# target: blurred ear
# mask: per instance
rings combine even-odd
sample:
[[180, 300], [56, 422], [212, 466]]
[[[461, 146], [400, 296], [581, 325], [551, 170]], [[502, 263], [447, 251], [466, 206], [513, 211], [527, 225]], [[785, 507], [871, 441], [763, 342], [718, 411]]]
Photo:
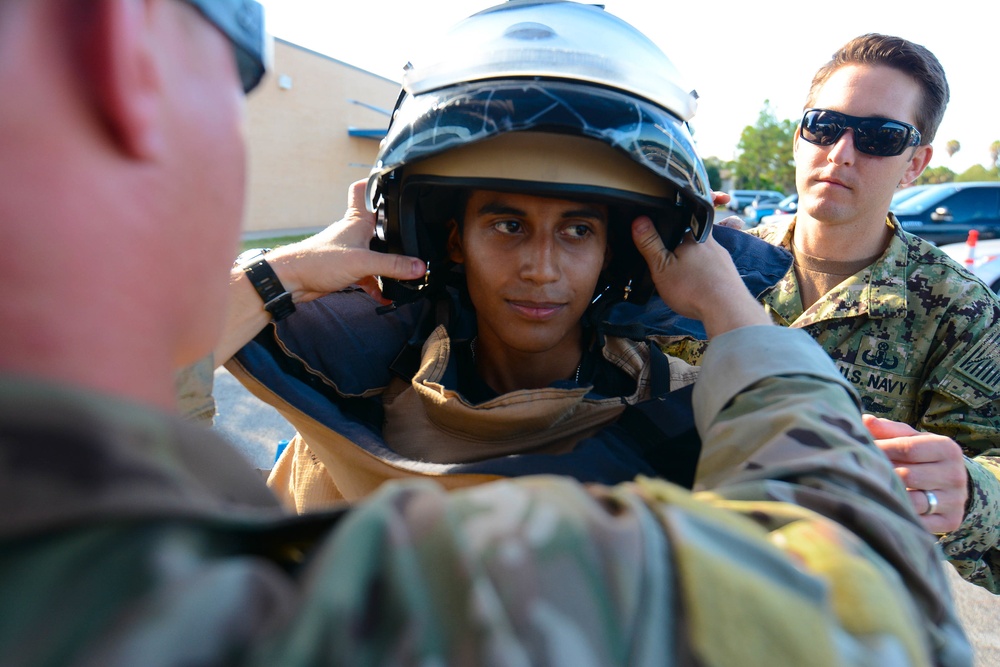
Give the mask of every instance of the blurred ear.
[[447, 250], [449, 259], [458, 264], [464, 263], [464, 253], [462, 240], [457, 223], [453, 220], [448, 221], [448, 231]]
[[933, 149], [931, 145], [922, 145], [917, 147], [909, 161], [907, 168], [900, 182], [901, 185], [911, 183], [919, 177], [931, 160], [933, 153]]
[[87, 0], [87, 32], [82, 41], [81, 65], [86, 82], [92, 91], [95, 110], [122, 152], [134, 158], [147, 158], [158, 153], [165, 143], [159, 123], [162, 79], [155, 47], [155, 31], [164, 0]]

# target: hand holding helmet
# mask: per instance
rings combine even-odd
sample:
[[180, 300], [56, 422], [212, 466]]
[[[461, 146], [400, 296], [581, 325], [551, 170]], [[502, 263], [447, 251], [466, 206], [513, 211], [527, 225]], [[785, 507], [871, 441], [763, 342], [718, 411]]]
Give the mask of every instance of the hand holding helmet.
[[352, 185], [349, 195], [348, 207], [343, 218], [312, 237], [279, 248], [268, 254], [269, 262], [278, 274], [285, 288], [292, 292], [296, 303], [304, 303], [355, 284], [362, 286], [372, 296], [381, 300], [381, 295], [374, 279], [376, 275], [402, 280], [417, 279], [425, 274], [425, 263], [418, 259], [400, 255], [379, 253], [368, 248], [376, 225], [374, 214], [367, 210], [364, 203], [365, 181], [358, 181]]
[[641, 216], [632, 223], [632, 234], [636, 245], [649, 267], [652, 279], [658, 293], [667, 305], [683, 316], [702, 321], [709, 338], [743, 326], [774, 324], [766, 312], [745, 286], [727, 251], [710, 236], [702, 243], [685, 242], [669, 252], [655, 227], [647, 217]]

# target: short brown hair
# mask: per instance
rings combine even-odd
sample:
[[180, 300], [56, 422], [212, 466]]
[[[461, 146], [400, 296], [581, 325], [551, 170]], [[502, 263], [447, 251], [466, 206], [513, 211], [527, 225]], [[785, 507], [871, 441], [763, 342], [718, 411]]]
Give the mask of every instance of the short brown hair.
[[806, 107], [811, 107], [819, 91], [834, 72], [847, 65], [880, 65], [890, 67], [908, 75], [919, 84], [923, 92], [921, 104], [916, 112], [915, 124], [921, 134], [921, 143], [925, 145], [933, 141], [950, 97], [950, 91], [943, 67], [933, 53], [925, 47], [899, 37], [870, 33], [853, 39], [836, 51], [829, 62], [820, 67], [813, 78], [806, 103]]

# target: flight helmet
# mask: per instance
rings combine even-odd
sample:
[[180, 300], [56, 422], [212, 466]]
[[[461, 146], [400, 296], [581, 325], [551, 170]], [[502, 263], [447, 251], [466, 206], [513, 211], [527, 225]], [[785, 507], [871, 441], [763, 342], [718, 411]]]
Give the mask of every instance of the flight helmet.
[[436, 293], [453, 271], [446, 250], [449, 220], [454, 218], [457, 191], [486, 189], [608, 204], [611, 259], [594, 296], [612, 302], [624, 299], [642, 304], [652, 291], [648, 270], [631, 239], [630, 223], [639, 213], [651, 216], [668, 249], [676, 246], [688, 232], [699, 243], [709, 236], [713, 219], [712, 197], [703, 163], [697, 155], [687, 122], [695, 112], [697, 95], [687, 87], [666, 55], [638, 30], [597, 6], [562, 0], [512, 0], [473, 15], [456, 25], [429, 53], [406, 66], [400, 95], [368, 181], [367, 200], [378, 216], [377, 239], [373, 245], [385, 251], [417, 256], [429, 263], [426, 277], [415, 281], [383, 281], [384, 294], [398, 303]]

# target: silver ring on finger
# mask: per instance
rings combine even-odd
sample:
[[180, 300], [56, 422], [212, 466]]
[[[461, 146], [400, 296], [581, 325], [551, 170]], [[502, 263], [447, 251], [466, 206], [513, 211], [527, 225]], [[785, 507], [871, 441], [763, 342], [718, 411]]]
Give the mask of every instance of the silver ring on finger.
[[922, 493], [925, 495], [928, 505], [927, 509], [922, 514], [922, 516], [932, 515], [935, 514], [939, 506], [939, 502], [935, 492], [928, 490], [922, 490]]

